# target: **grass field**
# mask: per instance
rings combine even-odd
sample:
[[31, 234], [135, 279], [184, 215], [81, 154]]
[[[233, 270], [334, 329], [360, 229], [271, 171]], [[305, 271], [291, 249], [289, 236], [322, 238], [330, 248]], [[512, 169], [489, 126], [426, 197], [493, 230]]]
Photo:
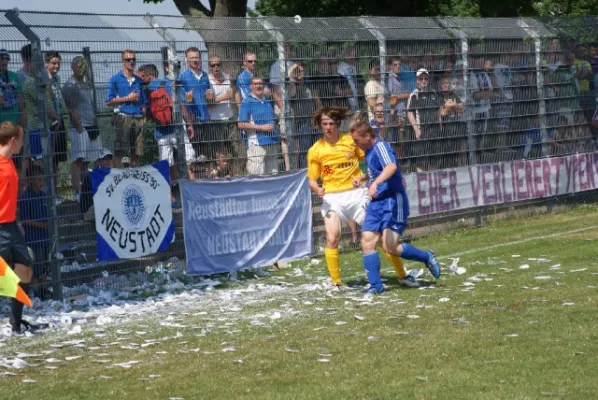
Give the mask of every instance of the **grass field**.
[[468, 269], [464, 275], [443, 275], [439, 281], [421, 289], [408, 289], [398, 286], [392, 268], [382, 259], [388, 292], [369, 301], [359, 291], [365, 282], [359, 254], [341, 254], [344, 280], [355, 288], [335, 295], [321, 288], [327, 274], [324, 262], [296, 263], [265, 278], [245, 280], [171, 301], [132, 304], [131, 317], [107, 326], [97, 326], [94, 320], [82, 325], [82, 332], [68, 335], [62, 330], [27, 339], [10, 339], [0, 351], [3, 357], [20, 355], [32, 366], [22, 369], [0, 369], [16, 375], [0, 375], [0, 399], [83, 399], [535, 399], [555, 396], [570, 399], [594, 399], [598, 390], [598, 208], [585, 206], [563, 214], [497, 222], [481, 228], [457, 231], [413, 242], [417, 247], [433, 248], [446, 267], [450, 262], [447, 257], [460, 257], [459, 265]]

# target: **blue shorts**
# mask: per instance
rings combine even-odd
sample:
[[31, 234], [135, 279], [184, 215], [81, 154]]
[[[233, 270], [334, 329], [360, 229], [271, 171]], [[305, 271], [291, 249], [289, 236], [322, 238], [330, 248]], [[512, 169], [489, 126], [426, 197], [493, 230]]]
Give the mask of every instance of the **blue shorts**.
[[41, 130], [36, 130], [28, 133], [29, 139], [29, 148], [30, 154], [29, 154], [32, 159], [42, 159], [43, 149], [41, 137]]
[[398, 195], [379, 200], [374, 199], [369, 203], [366, 209], [365, 218], [361, 228], [362, 231], [369, 231], [382, 233], [386, 229], [390, 229], [401, 236], [407, 225], [408, 209], [408, 204], [402, 194], [396, 194]]

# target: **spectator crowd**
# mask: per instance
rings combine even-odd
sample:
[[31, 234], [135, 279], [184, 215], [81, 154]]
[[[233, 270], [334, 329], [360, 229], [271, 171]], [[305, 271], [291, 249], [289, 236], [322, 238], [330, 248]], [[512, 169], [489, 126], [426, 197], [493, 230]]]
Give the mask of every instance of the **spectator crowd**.
[[[471, 50], [465, 63], [450, 44], [436, 54], [388, 56], [382, 66], [380, 57], [359, 57], [356, 46], [320, 53], [306, 60], [287, 42], [285, 62], [264, 60], [257, 51], [244, 51], [240, 64], [209, 53], [205, 72], [201, 51], [195, 46], [185, 49], [185, 65], [176, 82], [169, 78], [169, 63], [138, 64], [135, 50], [122, 50], [120, 70], [112, 76], [104, 89], [94, 82], [89, 59], [80, 54], [70, 58], [71, 76], [62, 83], [59, 73], [63, 59], [58, 51], [44, 53], [41, 80], [37, 74], [29, 44], [20, 51], [21, 68], [17, 70], [15, 56], [0, 49], [0, 120], [20, 124], [26, 132], [22, 155], [15, 159], [23, 181], [20, 210], [28, 239], [37, 253], [47, 252], [47, 180], [40, 179], [44, 174], [43, 155], [52, 154], [54, 193], [79, 201], [83, 214], [92, 206], [89, 168], [138, 166], [148, 161], [147, 154], [157, 149], [157, 159], [169, 161], [173, 183], [180, 177], [178, 165], [185, 165], [189, 179], [228, 179], [232, 176], [269, 174], [306, 167], [306, 153], [320, 136], [310, 119], [315, 110], [326, 105], [365, 111], [376, 133], [393, 145], [406, 172], [424, 171], [483, 163], [594, 151], [598, 129], [596, 98], [598, 91], [598, 43], [586, 44], [555, 38], [546, 42], [539, 71], [533, 52], [504, 51], [490, 54]], [[72, 197], [59, 185], [57, 174], [68, 169]], [[101, 115], [109, 115], [110, 123], [100, 124]], [[45, 134], [43, 124], [48, 123], [50, 135]]]

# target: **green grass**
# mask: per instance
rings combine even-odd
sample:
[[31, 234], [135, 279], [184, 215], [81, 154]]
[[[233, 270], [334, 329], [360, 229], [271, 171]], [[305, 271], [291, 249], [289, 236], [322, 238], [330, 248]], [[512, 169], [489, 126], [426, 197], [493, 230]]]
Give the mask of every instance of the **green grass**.
[[[31, 340], [11, 341], [0, 351], [5, 356], [21, 352], [38, 353], [51, 349], [50, 344], [73, 339], [86, 339], [85, 348], [67, 347], [28, 361], [39, 366], [14, 371], [18, 376], [0, 378], [0, 399], [40, 398], [45, 399], [167, 399], [173, 397], [192, 399], [535, 399], [556, 396], [574, 399], [592, 399], [598, 392], [598, 321], [597, 317], [598, 227], [598, 208], [583, 206], [569, 213], [493, 223], [483, 228], [457, 231], [412, 242], [417, 246], [434, 249], [444, 263], [449, 261], [441, 257], [466, 252], [458, 264], [467, 268], [465, 276], [445, 275], [432, 288], [419, 290], [399, 287], [389, 265], [382, 261], [389, 291], [370, 302], [360, 301], [359, 290], [328, 296], [323, 290], [309, 291], [305, 285], [317, 283], [317, 277], [326, 276], [325, 264], [300, 266], [307, 276], [290, 276], [294, 269], [282, 269], [266, 279], [249, 279], [205, 295], [264, 284], [289, 286], [284, 292], [259, 294], [250, 303], [232, 297], [230, 303], [181, 304], [163, 308], [162, 321], [169, 316], [186, 327], [162, 327], [156, 318], [109, 328], [105, 337], [94, 337], [94, 324], [88, 324], [81, 335], [48, 334]], [[341, 254], [344, 282], [365, 281], [359, 254]], [[119, 346], [165, 336], [171, 337], [152, 346], [130, 350]], [[43, 360], [52, 357], [62, 360], [75, 354], [83, 357], [67, 363], [49, 364]], [[141, 361], [127, 370], [111, 365], [132, 360]], [[131, 331], [126, 335], [115, 333], [118, 328]], [[547, 258], [549, 262], [532, 261], [527, 258]], [[278, 309], [281, 319], [269, 318]], [[252, 325], [257, 318], [267, 326]], [[36, 383], [23, 383], [23, 379], [34, 379]], [[103, 346], [119, 339], [121, 344]], [[232, 353], [222, 350], [234, 346]], [[518, 268], [529, 263], [530, 269]], [[560, 263], [560, 269], [549, 268]], [[330, 362], [317, 362], [324, 357]], [[462, 285], [471, 281], [475, 286]]]

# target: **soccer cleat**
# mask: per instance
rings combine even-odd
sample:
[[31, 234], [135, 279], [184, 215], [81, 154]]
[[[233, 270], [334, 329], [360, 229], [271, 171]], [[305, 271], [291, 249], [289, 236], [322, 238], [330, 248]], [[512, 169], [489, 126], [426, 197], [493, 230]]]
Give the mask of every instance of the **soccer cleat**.
[[404, 279], [400, 279], [398, 280], [401, 285], [409, 287], [416, 288], [420, 287], [420, 285], [413, 276], [409, 275], [406, 275]]
[[369, 296], [380, 294], [384, 293], [384, 288], [385, 287], [381, 286], [378, 288], [370, 286], [370, 287], [365, 289], [364, 291], [364, 295]]
[[334, 283], [330, 282], [326, 284], [325, 290], [329, 292], [342, 292], [344, 289], [344, 285], [343, 287], [342, 283]]
[[434, 278], [438, 279], [440, 276], [441, 272], [441, 268], [439, 263], [436, 258], [434, 253], [432, 250], [428, 250], [429, 256], [429, 260], [426, 264], [426, 266]]
[[15, 321], [10, 321], [10, 323], [12, 328], [12, 332], [14, 335], [18, 335], [23, 334], [28, 331], [33, 333], [42, 328], [42, 326], [34, 325], [23, 319], [22, 318], [19, 324], [13, 323]]

